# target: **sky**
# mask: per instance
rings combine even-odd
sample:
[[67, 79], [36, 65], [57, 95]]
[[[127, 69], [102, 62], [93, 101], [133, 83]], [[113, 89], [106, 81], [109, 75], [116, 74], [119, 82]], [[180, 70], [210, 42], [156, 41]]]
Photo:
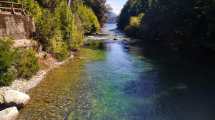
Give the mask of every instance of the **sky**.
[[107, 4], [111, 4], [109, 5], [113, 8], [113, 12], [117, 14], [120, 14], [120, 12], [127, 0], [107, 0]]

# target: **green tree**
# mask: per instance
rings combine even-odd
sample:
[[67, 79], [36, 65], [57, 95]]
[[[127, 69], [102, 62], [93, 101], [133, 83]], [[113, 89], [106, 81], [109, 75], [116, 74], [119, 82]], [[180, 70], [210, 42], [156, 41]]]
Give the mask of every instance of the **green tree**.
[[92, 9], [96, 15], [99, 21], [101, 26], [103, 26], [104, 22], [105, 23], [107, 19], [106, 13], [110, 10], [109, 9], [106, 4], [106, 0], [83, 0], [83, 2], [91, 8], [92, 8]]
[[[72, 0], [71, 5], [68, 5], [68, 1], [66, 0], [34, 0], [36, 1], [30, 0], [17, 0], [20, 2], [24, 3], [27, 9], [26, 9], [28, 14], [32, 16], [35, 22], [36, 26], [36, 31], [34, 35], [34, 39], [38, 40], [41, 45], [42, 45], [43, 49], [44, 50], [54, 54], [55, 54], [57, 50], [59, 55], [59, 51], [60, 51], [64, 52], [60, 56], [68, 56], [67, 52], [72, 49], [79, 49], [81, 45], [83, 45], [84, 34], [99, 32], [100, 28], [100, 24], [97, 17], [92, 9], [91, 10], [92, 6], [87, 6], [83, 4], [82, 0]], [[58, 48], [60, 47], [64, 47], [62, 49]], [[56, 48], [53, 47], [58, 47]]]
[[97, 18], [92, 10], [88, 7], [82, 4], [83, 5], [78, 6], [77, 12], [79, 16], [84, 29], [85, 33], [90, 33], [99, 32], [100, 28], [100, 26]]
[[64, 42], [66, 42], [70, 49], [77, 49], [83, 44], [84, 32], [84, 28], [82, 26], [82, 20], [81, 22], [78, 15], [78, 11], [77, 13], [73, 13], [71, 9], [69, 7], [66, 2], [61, 2], [57, 8], [56, 7], [55, 14], [57, 23], [60, 23], [59, 29], [62, 31], [63, 37]]

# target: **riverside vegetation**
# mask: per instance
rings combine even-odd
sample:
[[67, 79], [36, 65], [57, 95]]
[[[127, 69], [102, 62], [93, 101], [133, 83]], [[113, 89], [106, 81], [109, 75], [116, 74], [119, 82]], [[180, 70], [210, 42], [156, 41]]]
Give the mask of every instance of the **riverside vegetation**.
[[[9, 38], [1, 38], [0, 41], [0, 86], [10, 85], [10, 84], [16, 77], [23, 78], [29, 78], [36, 73], [39, 69], [38, 59], [36, 56], [36, 52], [39, 48], [39, 46], [42, 46], [42, 49], [48, 53], [52, 54], [56, 59], [60, 61], [64, 60], [70, 56], [71, 50], [77, 50], [83, 45], [84, 39], [84, 35], [87, 34], [96, 33], [100, 31], [100, 26], [103, 24], [105, 16], [103, 13], [107, 11], [107, 9], [105, 5], [105, 1], [101, 0], [72, 0], [71, 4], [69, 5], [66, 0], [12, 0], [15, 2], [19, 2], [24, 4], [26, 8], [27, 12], [33, 19], [36, 27], [36, 31], [33, 35], [33, 39], [39, 42], [38, 48], [31, 49], [13, 48], [13, 39]], [[101, 6], [98, 10], [95, 6]]]
[[0, 39], [0, 67], [1, 65], [0, 72], [0, 85], [8, 85], [17, 77], [28, 78], [30, 77], [38, 71], [39, 67], [39, 66], [37, 63], [37, 58], [35, 55], [35, 51], [31, 49], [16, 49], [12, 47], [12, 40], [9, 38], [3, 38], [5, 39]]
[[[214, 14], [215, 8], [215, 0], [128, 0], [121, 13], [119, 17], [118, 23], [118, 27], [122, 30], [126, 32], [130, 36], [135, 37], [141, 39], [137, 42], [142, 43], [152, 43], [152, 45], [158, 45], [165, 46], [162, 48], [170, 48], [175, 51], [179, 51], [184, 50], [187, 52], [190, 50], [194, 50], [194, 53], [200, 54], [195, 50], [204, 51], [210, 51], [214, 52], [215, 50], [214, 31], [215, 33], [215, 18]], [[161, 51], [163, 49], [157, 48]], [[152, 48], [155, 49], [156, 47]]]
[[[147, 41], [154, 45], [163, 44], [165, 48], [171, 48], [177, 50], [189, 47], [185, 41], [190, 40], [194, 41], [197, 39], [185, 39], [183, 32], [185, 28], [190, 32], [181, 22], [183, 12], [179, 12], [180, 17], [175, 16], [175, 12], [182, 9], [171, 10], [174, 5], [178, 6], [180, 3], [178, 0], [171, 1], [157, 0], [140, 4], [140, 0], [129, 0], [127, 6], [132, 6], [132, 8], [128, 8], [128, 17], [126, 25], [122, 28], [128, 35], [141, 38], [138, 40], [140, 47], [134, 47], [127, 44], [131, 41], [138, 41], [132, 38], [127, 38], [124, 34], [117, 30], [115, 24], [105, 24], [102, 30], [104, 34], [88, 36], [89, 41], [84, 44], [92, 49], [78, 49], [83, 43], [83, 35], [99, 31], [99, 26], [102, 26], [103, 17], [98, 17], [103, 12], [97, 12], [94, 8], [103, 6], [103, 0], [73, 0], [70, 9], [66, 1], [44, 0], [37, 0], [37, 4], [29, 0], [28, 2], [24, 1], [28, 7], [28, 14], [34, 18], [36, 25], [37, 31], [34, 35], [34, 39], [40, 43], [44, 51], [51, 53], [47, 57], [51, 55], [55, 57], [60, 61], [65, 59], [70, 54], [70, 50], [80, 50], [75, 53], [76, 57], [70, 60], [57, 69], [48, 71], [49, 72], [40, 85], [28, 92], [32, 98], [28, 106], [20, 110], [20, 115], [18, 120], [51, 119], [86, 120], [141, 120], [145, 119], [150, 120], [158, 120], [162, 119], [169, 120], [179, 119], [186, 120], [196, 120], [201, 119], [214, 120], [213, 106], [215, 99], [213, 95], [214, 91], [214, 64], [211, 64], [205, 65], [177, 58], [169, 59], [169, 55], [165, 54], [166, 63], [159, 59], [152, 59], [146, 55], [149, 52], [145, 48]], [[4, 60], [21, 54], [23, 49], [17, 50], [10, 46], [11, 42], [6, 42], [9, 46], [10, 50], [2, 49], [3, 53], [10, 52], [1, 56], [8, 55], [2, 60], [7, 64], [4, 75], [9, 76], [13, 73], [18, 73], [23, 70], [18, 69], [19, 64], [23, 64], [21, 68], [32, 66], [28, 62], [29, 60], [22, 62], [18, 59], [10, 62]], [[19, 102], [19, 98], [24, 98], [22, 94], [14, 95], [18, 91], [9, 91], [3, 94], [12, 97]], [[140, 8], [144, 8], [143, 5], [150, 6], [146, 11], [130, 16], [131, 11], [135, 11]], [[29, 53], [22, 56], [30, 56], [33, 61], [37, 61], [35, 57], [35, 53], [29, 48]], [[84, 10], [91, 11], [95, 13], [94, 17], [88, 18], [91, 14], [84, 14]], [[28, 77], [24, 71], [17, 75], [23, 77]], [[3, 97], [3, 102], [8, 103], [5, 96], [0, 95], [0, 101]], [[185, 8], [184, 4], [185, 0], [182, 0], [181, 5]], [[173, 34], [175, 30], [179, 30], [177, 34]], [[176, 44], [176, 42], [184, 42], [184, 44]], [[96, 5], [90, 3], [100, 3], [102, 4]], [[93, 22], [96, 17], [97, 15], [97, 22]], [[40, 12], [35, 11], [37, 7]], [[149, 47], [156, 50], [156, 47]], [[99, 51], [97, 48], [104, 49]], [[192, 20], [188, 22], [193, 24]], [[159, 3], [159, 7], [155, 6]], [[167, 6], [163, 6], [164, 2]], [[207, 40], [208, 36], [203, 40]], [[211, 49], [214, 47], [206, 47]], [[17, 114], [19, 110], [15, 110]], [[144, 48], [143, 50], [138, 48]], [[12, 95], [7, 93], [13, 93]]]

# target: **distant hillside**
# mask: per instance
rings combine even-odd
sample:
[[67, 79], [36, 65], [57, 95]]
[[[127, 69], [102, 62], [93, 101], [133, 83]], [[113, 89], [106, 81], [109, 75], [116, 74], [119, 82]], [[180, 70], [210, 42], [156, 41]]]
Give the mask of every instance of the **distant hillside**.
[[107, 23], [116, 23], [117, 21], [117, 15], [116, 14], [112, 12], [108, 12], [107, 15], [108, 18]]

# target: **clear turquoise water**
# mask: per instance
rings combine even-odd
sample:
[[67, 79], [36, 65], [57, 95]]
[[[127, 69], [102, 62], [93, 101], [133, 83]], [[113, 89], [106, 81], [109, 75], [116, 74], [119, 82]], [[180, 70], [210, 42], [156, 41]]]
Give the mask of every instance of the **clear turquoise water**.
[[[214, 120], [215, 102], [214, 94], [215, 88], [213, 85], [215, 71], [214, 66], [196, 65], [188, 63], [177, 62], [173, 64], [162, 63], [144, 56], [144, 52], [139, 52], [136, 48], [127, 49], [121, 41], [112, 41], [106, 43], [106, 50], [102, 51], [98, 51], [102, 58], [96, 60], [92, 60], [85, 62], [87, 60], [74, 60], [60, 68], [54, 71], [48, 76], [47, 80], [38, 87], [31, 91], [31, 96], [34, 96], [30, 104], [24, 108], [21, 112], [20, 120], [59, 120], [63, 119], [74, 120]], [[104, 31], [111, 35], [125, 37], [116, 31], [112, 30], [116, 25], [107, 25]], [[79, 59], [84, 59], [85, 56]]]

